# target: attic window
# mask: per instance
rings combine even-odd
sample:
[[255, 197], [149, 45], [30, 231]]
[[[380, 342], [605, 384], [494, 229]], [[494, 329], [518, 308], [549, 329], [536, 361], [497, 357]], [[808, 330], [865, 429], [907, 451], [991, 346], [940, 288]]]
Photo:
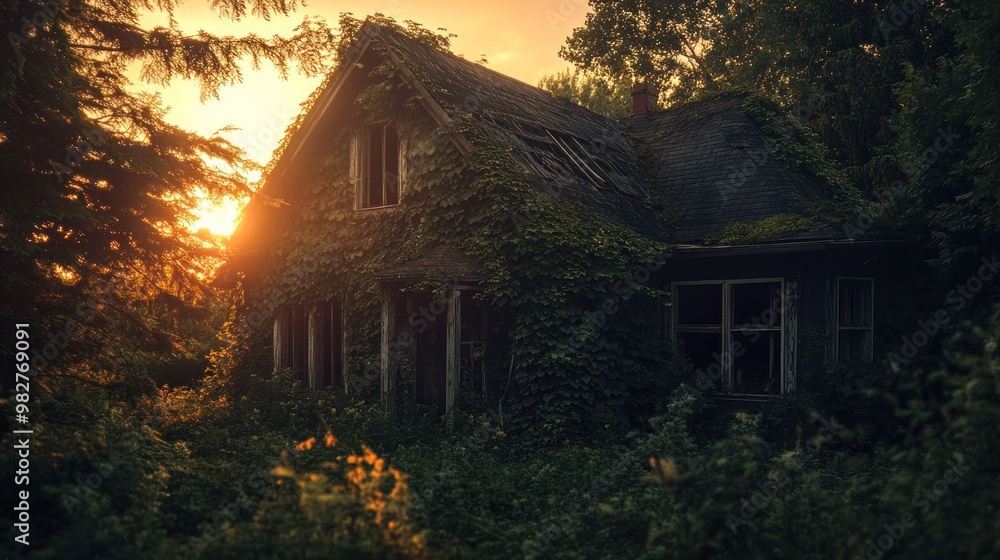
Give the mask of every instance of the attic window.
[[395, 128], [391, 123], [380, 123], [367, 126], [359, 132], [353, 143], [352, 158], [352, 176], [356, 185], [358, 205], [359, 209], [384, 207], [398, 204], [400, 199], [401, 175], [401, 143]]

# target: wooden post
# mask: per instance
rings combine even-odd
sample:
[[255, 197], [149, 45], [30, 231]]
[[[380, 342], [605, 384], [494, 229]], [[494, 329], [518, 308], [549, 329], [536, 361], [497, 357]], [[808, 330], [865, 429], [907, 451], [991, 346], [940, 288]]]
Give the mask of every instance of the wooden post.
[[390, 288], [383, 286], [381, 293], [382, 297], [381, 318], [382, 327], [381, 332], [381, 354], [380, 358], [381, 372], [381, 385], [382, 403], [387, 413], [391, 413], [396, 394], [396, 377], [393, 365], [394, 359], [395, 346], [392, 339], [395, 332], [394, 321], [393, 294]]
[[458, 398], [460, 383], [461, 321], [461, 291], [454, 289], [449, 292], [448, 296], [446, 354], [446, 415], [451, 416], [455, 409]]
[[318, 305], [314, 305], [310, 307], [307, 318], [307, 325], [308, 341], [307, 350], [308, 354], [307, 359], [307, 373], [308, 387], [313, 389], [323, 386], [318, 380], [322, 379], [324, 363], [323, 351], [324, 347], [322, 336], [322, 314]]
[[[340, 387], [347, 393], [349, 389], [346, 363], [347, 341], [346, 327], [347, 325], [347, 310], [342, 300], [338, 300], [334, 310], [330, 311], [334, 318], [336, 335], [335, 342], [339, 346], [337, 363], [332, 365], [334, 371], [340, 371]], [[331, 382], [337, 379], [335, 374]]]
[[272, 375], [276, 375], [282, 366], [283, 339], [282, 332], [284, 326], [282, 321], [284, 314], [279, 310], [274, 316], [273, 324], [272, 335], [273, 359], [273, 368]]

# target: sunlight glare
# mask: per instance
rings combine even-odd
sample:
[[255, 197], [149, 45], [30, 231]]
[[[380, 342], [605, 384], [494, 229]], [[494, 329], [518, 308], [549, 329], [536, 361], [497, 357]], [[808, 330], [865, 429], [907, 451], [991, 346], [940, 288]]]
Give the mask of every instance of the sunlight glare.
[[242, 205], [240, 201], [230, 198], [219, 201], [214, 201], [206, 199], [202, 199], [194, 213], [197, 218], [190, 228], [192, 232], [206, 228], [213, 234], [229, 237], [237, 225]]

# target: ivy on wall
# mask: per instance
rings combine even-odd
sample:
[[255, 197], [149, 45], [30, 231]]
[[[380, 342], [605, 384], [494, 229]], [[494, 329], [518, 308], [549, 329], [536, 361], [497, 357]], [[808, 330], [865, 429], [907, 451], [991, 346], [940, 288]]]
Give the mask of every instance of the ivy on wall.
[[[345, 124], [328, 137], [324, 157], [305, 173], [289, 206], [282, 208], [284, 225], [275, 229], [264, 268], [251, 272], [252, 281], [246, 282], [243, 313], [259, 308], [264, 316], [282, 303], [308, 304], [334, 298], [345, 303], [348, 384], [376, 389], [379, 381], [371, 375], [378, 359], [380, 291], [373, 275], [380, 269], [404, 262], [441, 242], [458, 246], [479, 263], [484, 279], [480, 296], [489, 306], [502, 338], [488, 343], [493, 365], [488, 401], [512, 411], [515, 427], [542, 437], [559, 437], [620, 419], [627, 406], [649, 402], [669, 356], [661, 329], [666, 295], [648, 286], [649, 275], [660, 266], [656, 257], [664, 248], [626, 228], [613, 224], [567, 200], [548, 197], [527, 183], [525, 172], [504, 149], [480, 137], [470, 119], [455, 124], [474, 146], [470, 157], [462, 156], [421, 107], [411, 87], [387, 64], [367, 69], [374, 82], [358, 98]], [[401, 203], [396, 207], [354, 211], [354, 192], [349, 175], [349, 148], [352, 131], [363, 124], [385, 119], [392, 120], [408, 146], [409, 167]], [[237, 361], [244, 374], [270, 367], [270, 321], [250, 322], [244, 356]]]

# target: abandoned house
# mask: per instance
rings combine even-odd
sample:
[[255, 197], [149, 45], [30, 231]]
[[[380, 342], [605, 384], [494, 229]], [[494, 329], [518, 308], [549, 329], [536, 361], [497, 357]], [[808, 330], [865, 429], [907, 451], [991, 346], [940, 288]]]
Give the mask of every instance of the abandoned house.
[[817, 149], [813, 140], [774, 107], [748, 94], [720, 95], [667, 110], [657, 110], [655, 90], [641, 83], [633, 88], [633, 116], [619, 120], [604, 117], [448, 52], [441, 44], [367, 21], [276, 158], [262, 192], [249, 204], [217, 283], [235, 291], [246, 325], [248, 363], [269, 371], [291, 370], [309, 388], [335, 387], [376, 394], [389, 406], [406, 400], [448, 413], [474, 399], [519, 401], [512, 410], [587, 411], [620, 406], [645, 390], [663, 353], [681, 352], [690, 386], [721, 399], [757, 401], [800, 390], [812, 376], [833, 374], [839, 364], [877, 360], [882, 312], [896, 301], [887, 283], [898, 267], [900, 244], [849, 218], [853, 190], [823, 157], [787, 157]]

